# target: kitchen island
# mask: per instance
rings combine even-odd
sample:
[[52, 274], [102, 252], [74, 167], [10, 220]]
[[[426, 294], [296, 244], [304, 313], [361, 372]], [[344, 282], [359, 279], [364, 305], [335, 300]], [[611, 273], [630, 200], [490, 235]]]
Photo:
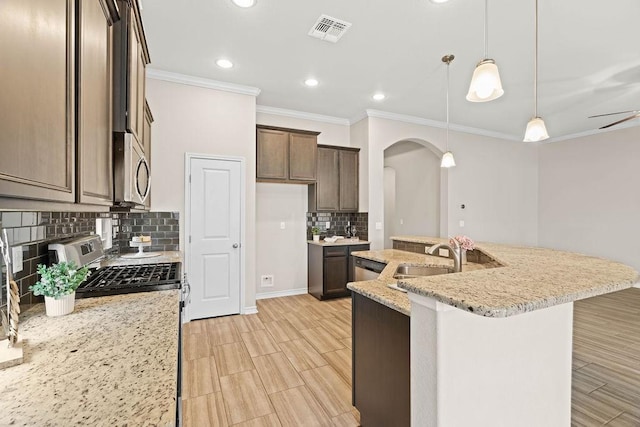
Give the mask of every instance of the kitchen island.
[[47, 317], [44, 312], [44, 304], [39, 304], [21, 315], [19, 332], [24, 348], [24, 363], [1, 371], [0, 400], [0, 425], [44, 425], [53, 426], [90, 425], [94, 426], [133, 425], [174, 426], [176, 417], [179, 296], [179, 290], [170, 290], [81, 299], [76, 300], [74, 313], [60, 317]]
[[395, 247], [408, 249], [360, 252], [353, 255], [388, 263], [378, 280], [348, 284], [352, 291], [410, 316], [411, 424], [423, 426], [509, 426], [570, 425], [571, 409], [571, 370], [573, 301], [628, 288], [638, 281], [638, 273], [631, 268], [615, 262], [588, 256], [541, 248], [518, 247], [486, 243], [478, 245], [482, 268], [463, 266], [463, 272], [402, 280], [397, 285], [409, 292], [404, 294], [387, 287], [399, 262], [417, 265], [447, 264], [452, 261], [414, 253], [445, 239], [412, 236], [393, 238]]

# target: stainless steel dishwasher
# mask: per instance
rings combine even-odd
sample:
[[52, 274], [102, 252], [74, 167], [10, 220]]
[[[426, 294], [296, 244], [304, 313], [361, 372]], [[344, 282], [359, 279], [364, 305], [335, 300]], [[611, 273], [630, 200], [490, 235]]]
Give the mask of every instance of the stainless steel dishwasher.
[[361, 258], [357, 257], [354, 257], [354, 277], [356, 282], [359, 281], [376, 280], [387, 264], [376, 261]]

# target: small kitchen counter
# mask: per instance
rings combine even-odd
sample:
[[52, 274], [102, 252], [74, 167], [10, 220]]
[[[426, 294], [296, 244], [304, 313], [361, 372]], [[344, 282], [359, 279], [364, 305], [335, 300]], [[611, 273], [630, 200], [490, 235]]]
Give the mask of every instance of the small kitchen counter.
[[[506, 317], [549, 307], [628, 288], [638, 281], [638, 274], [634, 269], [623, 264], [596, 257], [544, 248], [511, 246], [491, 243], [478, 243], [475, 248], [496, 262], [486, 264], [465, 264], [461, 273], [456, 273], [402, 280], [398, 286], [416, 294], [432, 298], [439, 302], [476, 314], [488, 317]], [[368, 282], [349, 283], [348, 288], [407, 314], [409, 303], [405, 296], [395, 295], [401, 292], [386, 288], [386, 284], [395, 282], [392, 276], [398, 263], [406, 262], [418, 265], [453, 265], [449, 259], [396, 250], [357, 252], [353, 255], [388, 263], [380, 278], [372, 284]], [[448, 241], [440, 238], [404, 236], [391, 238], [397, 241], [431, 245]], [[496, 268], [482, 268], [486, 265]]]
[[23, 340], [24, 363], [1, 371], [0, 399], [0, 425], [37, 425], [58, 426], [81, 425], [136, 425], [171, 426], [175, 424], [176, 413], [179, 300], [179, 290], [170, 290], [81, 299], [76, 299], [74, 313], [60, 317], [46, 317], [42, 303], [20, 315], [19, 336]]
[[111, 266], [132, 265], [155, 264], [164, 263], [183, 262], [183, 253], [180, 251], [165, 251], [161, 252], [153, 252], [159, 254], [158, 256], [142, 258], [123, 258], [122, 256], [118, 256], [106, 259], [100, 263], [100, 267]]
[[351, 246], [363, 244], [370, 244], [371, 242], [367, 240], [345, 239], [340, 239], [335, 242], [325, 242], [323, 239], [317, 242], [309, 239], [306, 243], [321, 246], [344, 246], [346, 245]]

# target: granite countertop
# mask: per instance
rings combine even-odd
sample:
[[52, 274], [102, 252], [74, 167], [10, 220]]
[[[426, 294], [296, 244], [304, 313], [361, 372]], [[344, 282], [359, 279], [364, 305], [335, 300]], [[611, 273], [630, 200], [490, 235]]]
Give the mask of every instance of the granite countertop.
[[333, 243], [329, 242], [325, 242], [323, 239], [317, 242], [312, 240], [307, 240], [307, 244], [312, 244], [320, 246], [338, 246], [351, 245], [366, 244], [370, 244], [370, 241], [364, 240], [348, 239], [340, 239]]
[[161, 252], [154, 252], [160, 254], [159, 256], [143, 258], [124, 258], [121, 256], [112, 257], [104, 260], [100, 263], [100, 267], [119, 265], [131, 265], [154, 264], [164, 263], [183, 262], [183, 253], [180, 251], [165, 251]]
[[178, 311], [179, 294], [176, 290], [80, 299], [76, 300], [74, 313], [60, 317], [47, 317], [44, 313], [44, 304], [39, 304], [20, 316], [19, 336], [23, 341], [25, 363], [1, 371], [0, 398], [0, 425], [68, 426], [73, 425], [114, 426], [134, 425], [173, 426], [175, 422], [175, 403], [177, 389]]
[[[396, 284], [399, 280], [392, 278], [399, 264], [406, 264], [424, 266], [445, 267], [450, 268], [453, 272], [453, 260], [447, 258], [431, 255], [421, 254], [394, 249], [386, 249], [384, 250], [362, 251], [353, 252], [352, 256], [376, 261], [387, 264], [376, 280], [365, 281], [349, 283], [348, 288], [354, 291], [370, 298], [406, 315], [410, 316], [410, 302], [406, 293], [388, 287], [387, 284]], [[487, 268], [481, 264], [471, 263], [463, 264], [463, 271], [472, 271]]]
[[[506, 317], [625, 289], [634, 285], [640, 277], [634, 269], [623, 264], [596, 257], [544, 248], [512, 246], [490, 243], [478, 243], [475, 248], [502, 265], [494, 268], [469, 268], [470, 263], [462, 267], [464, 272], [404, 280], [399, 282], [398, 286], [411, 292], [432, 298], [440, 302], [486, 317]], [[388, 276], [382, 276], [375, 283], [357, 282], [348, 285], [349, 289], [374, 299], [405, 314], [409, 314], [405, 298], [389, 292], [401, 293], [385, 287]], [[396, 250], [389, 254], [391, 261], [420, 263], [419, 258], [424, 255]], [[397, 241], [428, 244], [446, 242], [447, 239], [427, 237], [402, 236], [391, 238]], [[383, 274], [389, 269], [392, 275], [395, 269], [390, 262]], [[364, 257], [381, 261], [385, 251], [377, 259], [372, 255]], [[429, 257], [424, 263], [428, 264], [436, 262]], [[362, 257], [363, 251], [355, 254]]]

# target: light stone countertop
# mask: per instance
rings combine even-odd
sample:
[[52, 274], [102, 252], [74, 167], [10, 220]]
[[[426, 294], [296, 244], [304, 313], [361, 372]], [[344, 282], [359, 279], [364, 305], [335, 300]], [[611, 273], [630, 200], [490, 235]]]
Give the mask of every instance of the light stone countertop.
[[[608, 293], [632, 287], [639, 279], [638, 273], [632, 268], [623, 264], [596, 257], [544, 248], [511, 246], [491, 243], [477, 243], [476, 248], [503, 266], [492, 268], [469, 268], [470, 263], [462, 267], [464, 272], [404, 280], [399, 283], [400, 287], [417, 294], [433, 298], [440, 302], [486, 317], [506, 317]], [[350, 283], [348, 288], [406, 314], [410, 312], [405, 295], [386, 287], [387, 269], [392, 276], [395, 269], [390, 262], [379, 279], [374, 281]], [[437, 265], [430, 256], [390, 249], [391, 253], [369, 254], [359, 251], [355, 255], [384, 262], [383, 257], [397, 263], [404, 262], [421, 264], [420, 257], [427, 257], [425, 264]], [[403, 236], [391, 238], [397, 241], [430, 244], [444, 242], [448, 239], [426, 237]], [[442, 261], [451, 262], [447, 258]]]
[[183, 253], [180, 251], [165, 251], [161, 252], [155, 252], [160, 254], [159, 256], [143, 258], [123, 258], [122, 256], [118, 256], [106, 259], [100, 263], [100, 267], [119, 265], [132, 265], [155, 264], [164, 263], [183, 262]]
[[47, 317], [44, 313], [44, 304], [37, 305], [20, 316], [19, 335], [23, 342], [25, 360], [23, 364], [0, 371], [0, 425], [57, 426], [85, 425], [98, 426], [174, 426], [175, 420], [177, 381], [179, 290], [170, 290], [80, 299], [76, 299], [74, 313], [60, 317]]
[[338, 246], [353, 245], [366, 244], [370, 244], [370, 241], [365, 240], [345, 239], [340, 239], [335, 242], [331, 243], [332, 242], [326, 242], [323, 240], [316, 242], [312, 240], [307, 240], [307, 243], [320, 246]]
[[[416, 253], [394, 249], [387, 249], [383, 250], [363, 251], [352, 252], [353, 256], [376, 261], [387, 264], [377, 280], [364, 281], [349, 283], [347, 287], [352, 290], [406, 315], [410, 316], [410, 302], [406, 293], [394, 289], [388, 288], [387, 284], [396, 284], [399, 280], [392, 278], [399, 264], [406, 264], [424, 266], [447, 267], [453, 270], [453, 260], [448, 258]], [[463, 271], [471, 271], [485, 268], [482, 264], [468, 263], [463, 265]]]

